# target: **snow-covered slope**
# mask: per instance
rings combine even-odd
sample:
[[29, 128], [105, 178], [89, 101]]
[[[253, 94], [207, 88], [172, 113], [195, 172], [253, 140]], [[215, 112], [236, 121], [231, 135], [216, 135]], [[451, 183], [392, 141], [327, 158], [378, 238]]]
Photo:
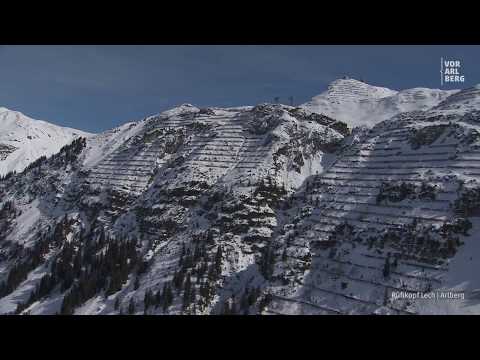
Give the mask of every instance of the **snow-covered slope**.
[[[346, 125], [324, 116], [308, 115], [300, 109], [281, 105], [268, 105], [228, 109], [213, 108], [201, 109], [187, 104], [171, 110], [74, 143], [59, 154], [0, 184], [0, 209], [4, 208], [0, 218], [0, 255], [4, 256], [0, 271], [0, 295], [0, 312], [10, 312], [28, 307], [31, 313], [115, 313], [144, 297], [146, 291], [160, 290], [177, 282], [175, 273], [179, 271], [195, 276], [191, 261], [197, 266], [210, 267], [209, 281], [201, 286], [210, 288], [211, 295], [203, 294], [202, 304], [187, 306], [177, 297], [168, 307], [168, 313], [193, 312], [202, 313], [219, 312], [224, 300], [214, 296], [215, 288], [222, 283], [222, 269], [234, 274], [255, 266], [260, 250], [272, 236], [278, 221], [275, 208], [302, 184], [305, 178], [322, 171], [332, 160], [333, 153], [349, 130]], [[93, 265], [91, 257], [79, 259], [87, 273], [72, 273], [61, 264], [69, 263], [70, 245], [82, 253], [104, 251], [108, 254], [114, 244], [126, 244], [120, 263], [126, 260], [125, 269], [105, 268], [102, 282], [105, 289], [92, 291], [70, 304], [69, 296], [77, 296], [72, 279], [90, 288], [85, 281], [96, 276], [91, 273]], [[202, 252], [182, 265], [182, 260], [195, 250]], [[226, 262], [217, 254], [225, 251]], [[163, 313], [162, 308], [149, 310], [155, 313]], [[106, 302], [102, 294], [114, 297]], [[116, 299], [120, 302], [119, 307], [113, 306]], [[42, 279], [46, 290], [40, 290]]]
[[[478, 291], [478, 279], [472, 270], [480, 257], [476, 243], [480, 240], [477, 229], [478, 201], [475, 194], [479, 191], [480, 180], [478, 150], [480, 146], [480, 117], [475, 126], [461, 116], [440, 116], [417, 112], [398, 116], [376, 126], [372, 131], [364, 134], [346, 151], [339, 155], [334, 165], [320, 175], [309, 178], [298, 206], [309, 210], [294, 226], [297, 234], [288, 245], [289, 232], [277, 239], [279, 254], [285, 253], [287, 260], [277, 266], [276, 277], [289, 279], [287, 286], [272, 286], [275, 297], [270, 310], [279, 313], [333, 313], [352, 314], [385, 313], [398, 314], [419, 313], [479, 313], [480, 302], [475, 298]], [[391, 298], [394, 292], [427, 293], [442, 290], [463, 291], [467, 300], [401, 300]], [[289, 271], [298, 263], [302, 263], [308, 271]]]
[[31, 163], [42, 156], [49, 156], [59, 151], [61, 147], [71, 142], [72, 140], [81, 136], [87, 136], [91, 135], [78, 130], [56, 126], [47, 122], [32, 119], [19, 112], [0, 107], [0, 176], [1, 176], [13, 171], [20, 172]]
[[351, 126], [372, 126], [397, 114], [410, 111], [425, 111], [437, 105], [451, 95], [456, 93], [457, 89], [449, 91], [443, 90], [422, 88], [418, 88], [396, 91], [381, 87], [373, 86], [354, 79], [340, 79], [331, 83], [325, 92], [315, 97], [309, 102], [300, 106], [308, 111], [326, 115], [345, 122]]
[[465, 114], [469, 112], [478, 112], [480, 105], [480, 83], [478, 85], [453, 93], [453, 95], [445, 99], [436, 106], [431, 110], [436, 110], [440, 113]]
[[[0, 181], [0, 313], [61, 314], [373, 314], [480, 313], [478, 265], [480, 260], [479, 234], [480, 198], [480, 106], [478, 88], [461, 90], [444, 99], [443, 91], [416, 89], [395, 93], [358, 84], [355, 96], [384, 105], [390, 111], [394, 102], [400, 112], [368, 129], [360, 126], [352, 131], [341, 121], [300, 108], [268, 104], [252, 107], [200, 109], [189, 104], [88, 138], [80, 138], [49, 159], [36, 164], [23, 173]], [[461, 291], [465, 300], [398, 299], [391, 296], [396, 292], [436, 294], [440, 291]]]

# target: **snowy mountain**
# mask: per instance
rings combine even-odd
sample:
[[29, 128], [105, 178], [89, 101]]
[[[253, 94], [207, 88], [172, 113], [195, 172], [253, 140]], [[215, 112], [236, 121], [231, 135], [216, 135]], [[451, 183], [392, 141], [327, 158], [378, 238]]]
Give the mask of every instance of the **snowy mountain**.
[[[480, 313], [480, 279], [474, 270], [480, 265], [479, 229], [480, 219], [480, 116], [478, 86], [447, 95], [436, 90], [420, 89], [396, 93], [384, 88], [372, 88], [362, 83], [353, 93], [364, 100], [386, 104], [390, 98], [401, 111], [369, 128], [349, 129], [343, 121], [300, 108], [268, 104], [237, 108], [200, 108], [187, 104], [91, 137], [77, 139], [50, 158], [35, 162], [24, 172], [0, 181], [0, 313], [39, 314], [406, 314]], [[411, 299], [417, 294], [444, 294], [461, 299]], [[349, 104], [356, 101], [332, 93], [339, 101]], [[396, 298], [400, 292], [410, 294], [410, 298]], [[349, 113], [336, 103], [338, 112]]]
[[[33, 313], [118, 313], [119, 309], [126, 312], [132, 300], [139, 305], [147, 290], [155, 291], [169, 289], [176, 292], [181, 278], [196, 269], [204, 274], [205, 282], [194, 286], [203, 297], [202, 304], [187, 306], [176, 296], [168, 306], [168, 313], [192, 312], [207, 313], [219, 311], [215, 287], [223, 281], [222, 271], [242, 272], [253, 266], [261, 248], [274, 233], [277, 224], [276, 207], [298, 188], [306, 177], [322, 172], [330, 163], [334, 152], [349, 131], [346, 125], [324, 116], [308, 115], [303, 110], [279, 105], [267, 105], [230, 109], [209, 108], [203, 110], [187, 104], [166, 112], [84, 139], [77, 140], [52, 158], [31, 166], [26, 172], [7, 179], [0, 184], [1, 205], [0, 242], [0, 284], [0, 311], [6, 313], [24, 310]], [[111, 267], [107, 258], [122, 264], [119, 268]], [[156, 313], [163, 313], [162, 307], [150, 310]], [[224, 262], [222, 251], [229, 260]]]
[[61, 147], [68, 144], [77, 137], [91, 135], [84, 132], [68, 128], [61, 127], [42, 121], [32, 119], [19, 112], [0, 107], [0, 176], [3, 176], [12, 171], [20, 172], [32, 162], [43, 156], [50, 156], [59, 151]]
[[459, 91], [457, 90], [444, 90], [421, 88], [416, 88], [399, 91], [390, 90], [386, 88], [373, 86], [357, 80], [351, 79], [339, 79], [331, 83], [328, 87], [327, 91], [315, 97], [309, 102], [300, 106], [309, 112], [313, 112], [329, 116], [345, 122], [350, 126], [372, 126], [382, 121], [392, 117], [400, 113], [412, 111], [423, 111], [428, 110], [439, 104], [449, 96]]

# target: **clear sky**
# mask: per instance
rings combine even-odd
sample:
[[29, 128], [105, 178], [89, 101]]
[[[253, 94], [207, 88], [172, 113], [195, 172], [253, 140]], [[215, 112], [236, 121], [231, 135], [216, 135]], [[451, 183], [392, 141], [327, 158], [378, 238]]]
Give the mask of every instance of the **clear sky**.
[[444, 57], [461, 61], [466, 80], [463, 86], [443, 86], [444, 89], [466, 87], [480, 83], [480, 46], [325, 46], [321, 45], [309, 46], [241, 46], [237, 45], [199, 46], [81, 46], [70, 46], [0, 46], [0, 106], [19, 111], [33, 118], [92, 132], [100, 132], [129, 121], [137, 120], [183, 103], [190, 103], [197, 106], [226, 106], [253, 105], [263, 102], [272, 102], [274, 97], [279, 96], [281, 102], [288, 103], [288, 97], [293, 96], [297, 104], [302, 103], [325, 90], [329, 82], [344, 75], [359, 79], [363, 78], [367, 83], [399, 90], [414, 87], [440, 88], [440, 57]]

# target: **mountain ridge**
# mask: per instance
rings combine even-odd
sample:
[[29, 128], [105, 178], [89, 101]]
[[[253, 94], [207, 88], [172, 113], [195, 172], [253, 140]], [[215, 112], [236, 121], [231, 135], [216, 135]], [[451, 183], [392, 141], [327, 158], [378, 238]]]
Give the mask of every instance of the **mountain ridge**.
[[451, 95], [459, 92], [461, 90], [444, 90], [424, 88], [415, 88], [398, 91], [371, 85], [365, 83], [354, 79], [339, 79], [331, 82], [326, 91], [312, 98], [312, 100], [299, 106], [310, 112], [321, 113], [345, 122], [350, 126], [372, 126], [379, 122], [387, 119], [403, 112], [412, 111], [425, 111], [430, 109], [442, 102]]
[[54, 125], [45, 121], [33, 119], [19, 112], [2, 107], [0, 110], [0, 176], [5, 175], [13, 171], [20, 172], [24, 170], [29, 164], [43, 156], [50, 156], [59, 151], [61, 147], [68, 144], [73, 140], [81, 136], [89, 136], [92, 134], [78, 130]]
[[[476, 297], [480, 280], [470, 269], [480, 266], [480, 249], [477, 245], [480, 208], [480, 115], [475, 88], [461, 90], [439, 102], [443, 106], [422, 108], [422, 96], [409, 95], [407, 103], [418, 101], [413, 111], [400, 112], [370, 127], [349, 128], [342, 120], [282, 104], [261, 104], [253, 107], [221, 108], [200, 108], [186, 104], [90, 137], [78, 139], [55, 155], [30, 166], [25, 172], [0, 181], [0, 313], [30, 314], [383, 314], [480, 313], [480, 302]], [[440, 292], [444, 290], [466, 295], [464, 299], [441, 302], [395, 298], [394, 292]], [[380, 101], [399, 95], [381, 91], [371, 95]]]

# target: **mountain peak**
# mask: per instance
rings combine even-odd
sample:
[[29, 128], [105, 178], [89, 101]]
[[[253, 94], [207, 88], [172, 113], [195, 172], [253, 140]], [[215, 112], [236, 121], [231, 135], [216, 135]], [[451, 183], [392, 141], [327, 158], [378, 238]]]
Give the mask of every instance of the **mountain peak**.
[[160, 114], [163, 116], [168, 117], [177, 115], [181, 114], [197, 112], [199, 111], [199, 109], [191, 104], [187, 103], [185, 103], [165, 111]]
[[0, 175], [4, 175], [12, 171], [20, 172], [33, 161], [42, 156], [49, 156], [59, 151], [61, 147], [68, 144], [77, 137], [84, 136], [90, 136], [90, 134], [74, 129], [58, 126], [48, 122], [33, 119], [19, 112], [4, 107], [0, 107], [0, 147], [10, 149], [9, 153], [0, 157]]
[[397, 91], [382, 87], [371, 85], [363, 81], [345, 77], [343, 78], [335, 80], [329, 84], [326, 92], [322, 93], [317, 97], [322, 97], [333, 98], [339, 101], [360, 101], [368, 99], [378, 99], [395, 95]]
[[402, 112], [417, 111], [425, 111], [433, 108], [441, 103], [457, 91], [436, 89], [420, 88], [408, 89], [400, 91], [396, 91], [388, 88], [371, 85], [359, 80], [348, 78], [343, 78], [332, 81], [324, 92], [319, 95], [312, 98], [312, 100], [300, 106], [310, 112], [320, 113], [341, 121], [345, 122], [351, 126], [372, 126], [377, 123], [392, 117]]
[[346, 83], [360, 83], [368, 85], [365, 81], [356, 79], [355, 78], [351, 78], [347, 76], [343, 76], [345, 77], [334, 79], [329, 85], [329, 86], [333, 86], [337, 84]]

